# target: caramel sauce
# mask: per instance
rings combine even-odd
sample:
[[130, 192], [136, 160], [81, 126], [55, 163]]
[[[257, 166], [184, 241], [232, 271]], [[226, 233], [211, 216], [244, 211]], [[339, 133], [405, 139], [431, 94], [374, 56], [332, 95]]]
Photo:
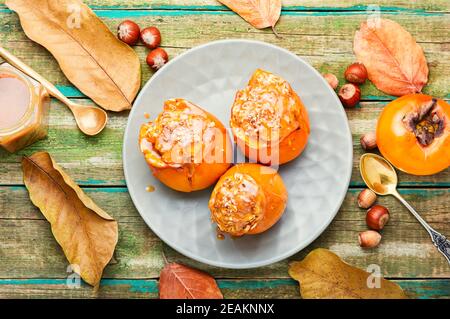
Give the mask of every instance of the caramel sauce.
[[156, 188], [154, 186], [150, 185], [146, 187], [146, 191], [149, 192], [154, 192]]
[[297, 95], [286, 80], [269, 72], [259, 69], [256, 70], [245, 89], [238, 91], [232, 107], [232, 114], [230, 123], [236, 134], [245, 136], [245, 140], [252, 144], [257, 143], [258, 140], [270, 142], [271, 141], [278, 142], [300, 127], [300, 121], [302, 121], [300, 107], [301, 103]]
[[0, 64], [0, 146], [10, 152], [15, 152], [47, 136], [47, 126], [48, 110], [50, 99], [48, 93], [41, 84], [18, 70], [7, 63]]
[[372, 186], [373, 190], [379, 193], [383, 194], [388, 192], [390, 187], [397, 184], [397, 177], [395, 173], [388, 164], [375, 158], [371, 157], [366, 157], [362, 163], [365, 174], [368, 181]]
[[9, 75], [4, 75], [0, 74], [0, 129], [10, 128], [16, 126], [24, 116], [29, 107], [31, 98], [29, 88], [24, 82], [17, 78]]
[[265, 196], [263, 191], [253, 178], [248, 174], [235, 173], [234, 175], [226, 177], [219, 186], [215, 188], [211, 196], [210, 201], [211, 216], [213, 221], [217, 223], [219, 230], [235, 236], [241, 236], [257, 226], [258, 222], [263, 218], [263, 208], [265, 205]]
[[225, 236], [221, 233], [217, 233], [217, 239], [220, 240], [224, 240], [225, 238]]
[[217, 129], [214, 120], [209, 118], [206, 112], [193, 104], [182, 99], [170, 99], [165, 102], [163, 112], [159, 114], [155, 120], [143, 125], [140, 132], [141, 142], [141, 150], [145, 155], [147, 160], [155, 167], [171, 167], [178, 168], [186, 166], [191, 177], [196, 165], [203, 162], [203, 157], [208, 151], [207, 145], [214, 145], [215, 138], [221, 137], [221, 131]]
[[217, 232], [216, 236], [218, 240], [224, 240], [225, 238], [224, 234], [221, 231], [219, 227], [216, 228], [216, 234]]

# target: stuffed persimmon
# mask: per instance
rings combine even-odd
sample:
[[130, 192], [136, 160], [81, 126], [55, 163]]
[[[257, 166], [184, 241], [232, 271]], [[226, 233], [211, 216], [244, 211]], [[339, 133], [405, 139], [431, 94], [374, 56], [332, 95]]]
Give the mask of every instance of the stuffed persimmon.
[[308, 115], [306, 110], [299, 97], [287, 81], [280, 77], [264, 70], [258, 69], [253, 74], [246, 88], [237, 92], [232, 108], [230, 124], [237, 144], [247, 157], [263, 164], [281, 164], [291, 161], [300, 155], [306, 146], [310, 130]]
[[410, 94], [394, 100], [385, 107], [379, 118], [377, 128], [377, 145], [383, 156], [399, 169], [405, 172], [416, 175], [431, 175], [443, 170], [450, 166], [450, 105], [444, 101], [424, 94]]
[[141, 126], [139, 137], [139, 144], [146, 161], [155, 177], [170, 188], [184, 192], [189, 192], [204, 189], [215, 183], [220, 176], [229, 168], [232, 156], [231, 142], [225, 128], [221, 122], [211, 114], [190, 102], [183, 99], [170, 99], [165, 102], [163, 110], [155, 120]]
[[213, 191], [209, 201], [209, 208], [211, 212], [211, 218], [216, 223], [220, 232], [236, 237], [248, 234], [256, 234], [261, 233], [272, 227], [280, 218], [284, 213], [288, 197], [287, 192], [281, 177], [274, 168], [253, 163], [244, 163], [232, 167], [220, 178]]

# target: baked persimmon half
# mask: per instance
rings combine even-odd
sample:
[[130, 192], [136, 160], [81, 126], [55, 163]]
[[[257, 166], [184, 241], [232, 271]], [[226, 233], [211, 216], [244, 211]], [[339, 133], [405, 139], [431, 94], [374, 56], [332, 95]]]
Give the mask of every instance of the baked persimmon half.
[[378, 147], [382, 155], [396, 167], [404, 172], [415, 175], [431, 175], [450, 167], [450, 105], [444, 101], [424, 94], [409, 94], [401, 97], [389, 103], [382, 112], [378, 120], [376, 138]]
[[300, 155], [306, 146], [310, 130], [308, 114], [300, 98], [288, 82], [279, 76], [257, 68], [249, 81], [247, 87], [237, 92], [232, 108], [230, 124], [237, 144], [247, 157], [254, 161], [268, 165], [281, 164], [291, 161]]
[[223, 173], [229, 168], [233, 154], [230, 139], [224, 126], [216, 117], [192, 103], [183, 99], [170, 99], [165, 102], [162, 113], [154, 120], [141, 126], [139, 137], [139, 145], [147, 163], [156, 178], [169, 187], [177, 191], [188, 192], [204, 189], [214, 184]]
[[285, 211], [288, 195], [281, 176], [273, 168], [255, 163], [238, 164], [229, 169], [218, 181], [213, 191], [209, 201], [209, 208], [211, 212], [211, 218], [216, 223], [220, 232], [228, 234], [235, 237], [262, 233], [272, 227], [281, 217]]

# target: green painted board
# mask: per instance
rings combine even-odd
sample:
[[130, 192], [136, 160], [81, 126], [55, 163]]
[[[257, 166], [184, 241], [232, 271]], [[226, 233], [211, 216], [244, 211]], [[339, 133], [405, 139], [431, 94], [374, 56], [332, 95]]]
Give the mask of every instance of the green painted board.
[[[53, 101], [51, 106], [50, 119], [50, 129], [48, 138], [33, 145], [15, 154], [10, 154], [0, 149], [0, 185], [23, 184], [20, 172], [20, 163], [22, 155], [30, 155], [35, 152], [44, 150], [49, 152], [60, 165], [79, 183], [83, 185], [99, 186], [106, 185], [125, 185], [122, 164], [122, 146], [123, 134], [127, 119], [128, 112], [116, 113], [109, 113], [109, 122], [105, 131], [96, 137], [88, 137], [79, 132], [72, 115], [61, 103]], [[354, 156], [353, 174], [351, 184], [353, 186], [363, 186], [359, 173], [359, 158], [363, 151], [358, 140], [362, 134], [374, 130], [376, 126], [376, 120], [385, 104], [381, 102], [365, 102], [358, 108], [347, 110], [350, 125], [353, 136]], [[430, 176], [415, 176], [404, 174], [399, 174], [400, 186], [427, 186], [450, 187], [450, 168], [441, 173]], [[88, 100], [78, 100], [83, 103], [88, 103]]]
[[[169, 261], [180, 262], [208, 271], [217, 278], [287, 278], [287, 266], [289, 261], [302, 259], [308, 251], [320, 247], [327, 248], [335, 252], [351, 264], [365, 269], [371, 264], [379, 264], [384, 276], [396, 278], [450, 278], [450, 268], [444, 258], [436, 251], [427, 233], [400, 203], [390, 197], [379, 198], [379, 203], [389, 208], [391, 213], [391, 219], [383, 231], [383, 241], [377, 249], [367, 250], [358, 247], [357, 233], [367, 229], [365, 222], [365, 211], [357, 207], [357, 197], [359, 189], [350, 190], [336, 218], [320, 237], [303, 251], [286, 260], [259, 269], [237, 270], [217, 268], [198, 263], [176, 252], [161, 242], [146, 225], [135, 209], [125, 188], [84, 188], [88, 195], [119, 222], [119, 240], [113, 261], [105, 270], [104, 278], [157, 278], [164, 263], [163, 252]], [[60, 248], [52, 236], [49, 224], [31, 203], [26, 190], [23, 186], [0, 187], [0, 232], [2, 236], [0, 243], [0, 278], [66, 278], [67, 262]], [[433, 227], [445, 234], [450, 236], [450, 216], [447, 209], [450, 205], [450, 188], [437, 189], [401, 189], [400, 191]], [[158, 189], [148, 195], [158, 197]], [[212, 224], [211, 231], [215, 231]]]
[[[432, 12], [450, 12], [450, 6], [446, 0], [415, 1], [401, 0], [344, 0], [340, 1], [330, 0], [282, 0], [283, 10], [292, 11], [335, 11], [339, 10], [344, 11], [364, 11], [378, 5], [382, 11], [386, 11], [417, 12], [421, 13]], [[94, 8], [115, 8], [138, 9], [158, 9], [171, 10], [175, 9], [202, 10], [228, 10], [216, 0], [192, 0], [188, 1], [182, 0], [154, 0], [150, 1], [140, 0], [130, 0], [126, 1], [120, 0], [86, 0], [85, 3]], [[5, 0], [0, 0], [0, 4], [4, 4]]]
[[[95, 291], [86, 284], [76, 285], [76, 281], [64, 279], [28, 279], [18, 280], [0, 279], [0, 298], [28, 298], [32, 296], [36, 298], [151, 298], [158, 298], [158, 281], [154, 279], [103, 279], [99, 291]], [[297, 281], [288, 279], [242, 280], [218, 279], [217, 283], [223, 294], [225, 299], [245, 298], [250, 299], [279, 298], [300, 298], [300, 294]], [[433, 298], [450, 298], [450, 280], [393, 280], [404, 289], [408, 297], [424, 299]]]
[[[341, 12], [313, 14], [308, 12], [294, 12], [283, 14], [276, 29], [284, 38], [276, 38], [270, 30], [256, 30], [233, 13], [224, 11], [209, 11], [195, 10], [191, 11], [161, 10], [98, 10], [96, 12], [114, 32], [121, 21], [128, 18], [132, 19], [141, 25], [157, 25], [161, 30], [163, 37], [162, 45], [168, 50], [169, 56], [173, 57], [191, 47], [215, 40], [234, 38], [249, 38], [269, 42], [285, 48], [304, 58], [322, 73], [335, 73], [343, 81], [342, 75], [347, 65], [355, 59], [352, 50], [353, 35], [360, 23], [368, 17], [364, 12]], [[422, 15], [384, 13], [383, 17], [391, 18], [397, 21], [413, 34], [424, 49], [430, 68], [429, 85], [425, 87], [424, 92], [443, 98], [449, 98], [448, 86], [450, 75], [447, 71], [450, 67], [450, 53], [448, 40], [450, 36], [450, 15], [442, 13]], [[80, 92], [73, 88], [58, 68], [56, 61], [44, 49], [27, 39], [21, 28], [16, 14], [8, 11], [0, 11], [0, 43], [34, 68], [70, 96], [81, 97]], [[379, 91], [371, 84], [367, 83], [362, 88], [364, 100], [388, 100], [393, 98]], [[143, 83], [153, 74], [144, 63], [148, 50], [142, 46], [137, 46], [136, 50], [142, 61]]]
[[[122, 139], [128, 113], [112, 114], [106, 130], [99, 137], [89, 138], [79, 132], [71, 115], [59, 102], [52, 101], [48, 138], [16, 154], [0, 151], [0, 290], [0, 298], [76, 298], [156, 298], [158, 294], [158, 276], [164, 264], [163, 253], [169, 261], [184, 263], [206, 271], [218, 278], [218, 283], [226, 298], [299, 298], [298, 284], [287, 276], [287, 269], [289, 261], [302, 259], [312, 248], [323, 247], [332, 250], [348, 262], [363, 269], [371, 264], [380, 264], [383, 274], [400, 284], [411, 298], [448, 298], [450, 294], [450, 268], [431, 243], [427, 233], [394, 198], [380, 198], [379, 202], [391, 210], [391, 220], [384, 230], [382, 244], [375, 250], [363, 250], [357, 244], [357, 233], [366, 229], [363, 210], [357, 209], [356, 198], [362, 184], [358, 171], [357, 161], [362, 153], [359, 143], [359, 135], [375, 129], [377, 117], [386, 103], [392, 99], [367, 82], [362, 88], [364, 101], [359, 108], [347, 111], [354, 142], [354, 161], [351, 188], [335, 220], [317, 240], [303, 251], [286, 260], [255, 270], [233, 270], [210, 267], [187, 258], [165, 245], [145, 224], [134, 208], [126, 188], [122, 170]], [[114, 32], [119, 22], [130, 17], [142, 26], [157, 25], [163, 34], [163, 46], [172, 58], [194, 46], [215, 40], [233, 38], [251, 38], [275, 44], [288, 49], [305, 59], [322, 73], [336, 73], [342, 84], [344, 68], [355, 59], [352, 50], [353, 35], [359, 24], [378, 6], [383, 16], [397, 21], [410, 31], [424, 49], [430, 68], [430, 80], [423, 92], [450, 100], [448, 91], [450, 60], [450, 2], [446, 0], [415, 1], [401, 0], [284, 0], [282, 16], [276, 28], [283, 38], [278, 39], [268, 30], [256, 30], [215, 0], [156, 0], [152, 1], [136, 0], [85, 0]], [[83, 188], [96, 202], [119, 221], [119, 242], [113, 259], [105, 270], [101, 288], [97, 294], [84, 283], [80, 289], [71, 289], [66, 286], [67, 262], [42, 215], [31, 203], [23, 184], [20, 163], [21, 156], [46, 149]], [[55, 84], [66, 95], [84, 103], [90, 103], [63, 75], [56, 62], [46, 50], [28, 39], [22, 31], [17, 16], [4, 6], [4, 0], [0, 0], [0, 44], [10, 50]], [[401, 191], [433, 227], [450, 237], [450, 218], [448, 211], [450, 196], [450, 168], [434, 176], [420, 177], [400, 174]], [[142, 62], [143, 85], [153, 74], [145, 64], [147, 49], [140, 45], [135, 48]], [[157, 196], [157, 191], [148, 196]]]

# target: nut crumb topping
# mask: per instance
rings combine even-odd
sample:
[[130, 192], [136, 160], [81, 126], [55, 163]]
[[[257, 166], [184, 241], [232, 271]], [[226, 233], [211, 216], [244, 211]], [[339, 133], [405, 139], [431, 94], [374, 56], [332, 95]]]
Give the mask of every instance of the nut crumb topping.
[[245, 89], [238, 91], [232, 108], [231, 125], [234, 129], [241, 129], [247, 140], [280, 141], [294, 131], [299, 128], [300, 106], [300, 100], [287, 81], [280, 77], [269, 72], [258, 69], [256, 70]]
[[210, 200], [210, 205], [212, 213], [212, 220], [216, 222], [220, 231], [227, 233], [233, 236], [241, 236], [248, 232], [256, 227], [258, 223], [263, 217], [265, 202], [265, 196], [262, 189], [252, 177], [246, 174], [236, 173], [231, 176], [226, 177], [222, 182], [219, 188], [215, 189]]
[[[147, 152], [151, 152], [152, 157], [155, 157], [155, 166], [161, 167], [165, 164], [174, 167], [180, 167], [186, 164], [199, 164], [202, 162], [205, 149], [214, 139], [217, 132], [216, 123], [211, 119], [207, 115], [203, 110], [183, 99], [170, 99], [165, 102], [163, 111], [155, 120], [143, 125], [142, 130], [145, 137], [141, 143], [141, 151], [144, 145]], [[158, 164], [158, 160], [164, 162]]]

